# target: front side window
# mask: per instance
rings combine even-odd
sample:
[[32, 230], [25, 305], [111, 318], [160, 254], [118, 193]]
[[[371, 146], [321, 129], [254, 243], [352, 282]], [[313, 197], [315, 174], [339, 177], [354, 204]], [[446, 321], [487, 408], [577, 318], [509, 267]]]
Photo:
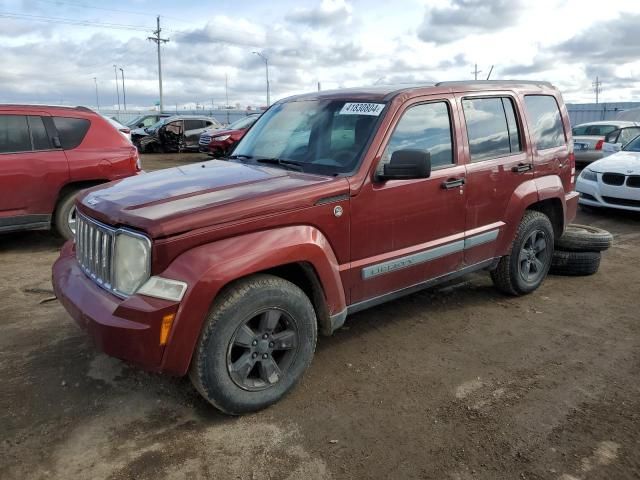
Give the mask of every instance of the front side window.
[[508, 98], [497, 97], [495, 98], [480, 98], [466, 99], [462, 101], [467, 130], [471, 160], [473, 162], [485, 160], [513, 154], [521, 151], [520, 138], [512, 100]]
[[89, 120], [81, 118], [63, 117], [53, 117], [53, 121], [58, 133], [61, 145], [63, 149], [68, 150], [75, 148], [81, 144], [90, 126]]
[[444, 102], [434, 102], [411, 107], [405, 111], [398, 123], [386, 147], [376, 173], [382, 174], [385, 164], [389, 162], [393, 153], [397, 150], [410, 149], [422, 150], [430, 153], [432, 168], [435, 169], [451, 165], [454, 161], [453, 157], [451, 120], [448, 105]]
[[201, 120], [185, 120], [185, 130], [188, 131], [203, 128], [204, 124], [205, 123]]
[[297, 169], [306, 172], [327, 175], [335, 175], [349, 173], [356, 169], [366, 146], [384, 109], [384, 103], [368, 102], [353, 103], [342, 100], [299, 100], [275, 104], [260, 117], [234, 150], [230, 158], [244, 161], [269, 164], [281, 168]]
[[[526, 95], [525, 102], [530, 123], [530, 127], [537, 150], [547, 149], [562, 146], [566, 144], [561, 114], [554, 96], [544, 95]], [[613, 129], [601, 134], [604, 135]]]
[[27, 117], [23, 115], [0, 115], [0, 153], [15, 153], [28, 151], [32, 151], [31, 141], [28, 128]]

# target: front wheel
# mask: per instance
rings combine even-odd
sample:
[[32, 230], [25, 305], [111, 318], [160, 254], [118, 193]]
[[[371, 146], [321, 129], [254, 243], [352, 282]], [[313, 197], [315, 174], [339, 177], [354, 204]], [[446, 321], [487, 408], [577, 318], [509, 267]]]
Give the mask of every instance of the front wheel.
[[237, 282], [226, 289], [216, 300], [203, 328], [190, 368], [190, 377], [197, 390], [213, 405], [225, 413], [236, 415], [260, 410], [278, 401], [294, 387], [310, 364], [315, 350], [317, 335], [316, 315], [311, 302], [302, 290], [295, 285], [278, 277], [261, 274]]
[[500, 290], [511, 295], [521, 295], [529, 293], [538, 288], [548, 273], [553, 255], [554, 243], [554, 234], [552, 225], [548, 217], [539, 211], [527, 210], [519, 226], [509, 254], [501, 258], [496, 269], [490, 273], [495, 286]]
[[56, 207], [54, 218], [54, 226], [58, 234], [67, 240], [71, 239], [74, 237], [76, 229], [76, 216], [77, 216], [75, 204], [75, 200], [80, 190], [76, 190], [68, 193], [60, 199]]

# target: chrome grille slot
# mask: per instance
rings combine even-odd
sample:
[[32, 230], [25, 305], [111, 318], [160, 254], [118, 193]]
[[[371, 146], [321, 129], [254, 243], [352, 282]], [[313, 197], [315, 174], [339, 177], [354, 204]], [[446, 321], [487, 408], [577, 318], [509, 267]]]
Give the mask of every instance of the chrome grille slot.
[[115, 229], [107, 226], [78, 213], [77, 218], [76, 243], [76, 257], [81, 267], [87, 275], [100, 285], [108, 289], [112, 289], [112, 258], [114, 249], [115, 235]]

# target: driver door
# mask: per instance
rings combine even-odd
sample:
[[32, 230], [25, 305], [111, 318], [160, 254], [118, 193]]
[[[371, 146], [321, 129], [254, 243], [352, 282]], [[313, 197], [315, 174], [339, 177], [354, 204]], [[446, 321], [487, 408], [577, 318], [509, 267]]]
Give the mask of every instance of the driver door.
[[351, 286], [350, 304], [361, 302], [409, 287], [460, 269], [463, 261], [466, 192], [464, 186], [465, 170], [462, 147], [457, 144], [455, 132], [457, 121], [455, 104], [451, 95], [434, 100], [430, 98], [416, 99], [403, 107], [396, 115], [394, 129], [388, 133], [376, 157], [376, 171], [380, 173], [394, 151], [404, 149], [420, 149], [431, 153], [432, 171], [429, 178], [383, 181], [374, 173], [366, 180], [362, 189], [351, 201], [351, 253], [352, 261], [350, 270]]

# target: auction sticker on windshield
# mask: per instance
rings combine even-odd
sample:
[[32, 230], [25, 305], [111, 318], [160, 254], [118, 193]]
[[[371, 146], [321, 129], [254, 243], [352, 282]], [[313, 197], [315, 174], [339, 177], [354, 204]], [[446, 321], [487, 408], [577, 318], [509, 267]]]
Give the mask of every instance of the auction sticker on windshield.
[[339, 113], [341, 115], [364, 115], [379, 116], [385, 105], [377, 103], [349, 103], [345, 103], [345, 104]]

